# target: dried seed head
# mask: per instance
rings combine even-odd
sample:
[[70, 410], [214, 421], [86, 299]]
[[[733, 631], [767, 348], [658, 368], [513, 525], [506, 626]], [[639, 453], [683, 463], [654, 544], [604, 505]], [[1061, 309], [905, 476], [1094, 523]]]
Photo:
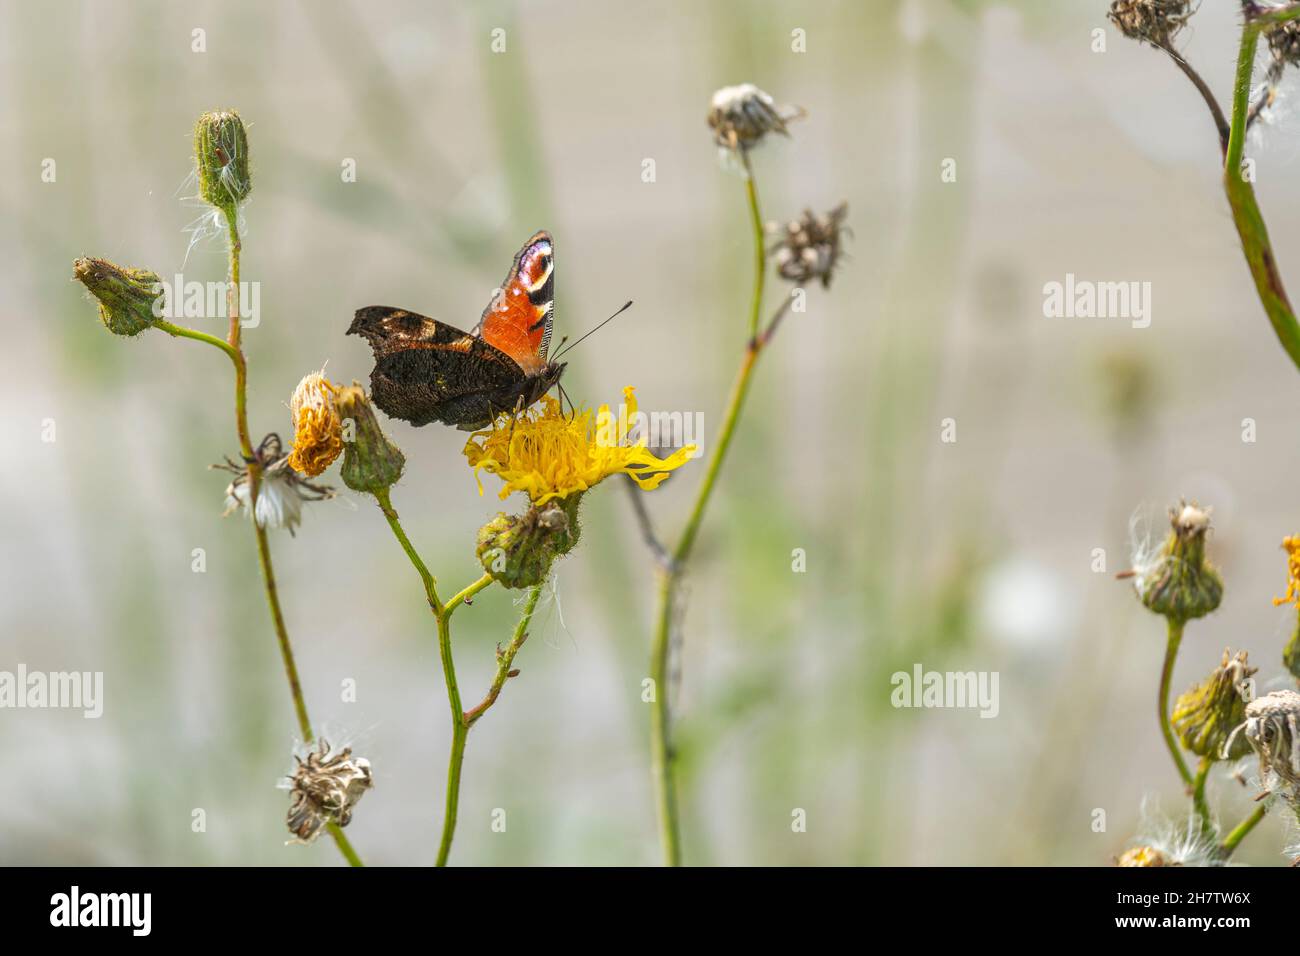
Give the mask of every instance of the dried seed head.
[[1157, 46], [1169, 46], [1177, 34], [1181, 31], [1195, 11], [1191, 6], [1190, 0], [1113, 0], [1108, 17], [1126, 37]]
[[785, 123], [805, 115], [799, 107], [778, 106], [771, 96], [750, 82], [720, 89], [713, 94], [707, 120], [718, 146], [733, 151], [749, 149], [756, 145], [771, 131], [789, 136]]
[[1290, 788], [1300, 787], [1300, 693], [1289, 690], [1279, 690], [1259, 698], [1246, 705], [1245, 722], [1234, 729], [1233, 736], [1240, 731], [1259, 756], [1261, 776], [1266, 779], [1273, 773]]
[[398, 481], [403, 473], [405, 458], [400, 449], [386, 437], [363, 389], [354, 381], [353, 385], [339, 390], [336, 401], [338, 412], [344, 422], [351, 422], [350, 435], [345, 433], [344, 458], [341, 473], [344, 483], [354, 491], [373, 494], [386, 490]]
[[1221, 577], [1205, 556], [1205, 541], [1210, 525], [1210, 509], [1203, 509], [1194, 502], [1183, 502], [1169, 511], [1171, 530], [1158, 554], [1135, 558], [1134, 583], [1141, 600], [1149, 609], [1174, 621], [1182, 622], [1201, 617], [1215, 610], [1221, 602], [1223, 586]]
[[1197, 755], [1215, 760], [1241, 758], [1250, 752], [1250, 744], [1243, 738], [1233, 739], [1233, 732], [1245, 719], [1250, 686], [1248, 679], [1258, 670], [1248, 666], [1246, 652], [1241, 652], [1231, 659], [1226, 648], [1221, 662], [1204, 682], [1197, 685], [1179, 697], [1173, 709], [1172, 722], [1184, 746]]
[[1269, 27], [1265, 34], [1271, 54], [1280, 74], [1280, 68], [1287, 65], [1300, 67], [1300, 21], [1292, 20]]
[[347, 826], [358, 801], [373, 784], [370, 764], [366, 759], [352, 757], [350, 748], [344, 748], [336, 754], [331, 754], [328, 742], [321, 738], [317, 750], [309, 752], [305, 760], [296, 756], [297, 768], [290, 779], [291, 803], [286, 823], [296, 842], [312, 843], [328, 823], [335, 823], [341, 827]]
[[766, 230], [777, 237], [771, 248], [779, 275], [785, 279], [800, 285], [819, 279], [825, 288], [829, 286], [833, 272], [840, 258], [842, 236], [847, 230], [844, 224], [847, 213], [847, 202], [843, 202], [827, 213], [818, 215], [807, 209], [801, 218], [790, 222], [783, 226], [769, 223]]
[[74, 261], [74, 278], [82, 283], [97, 300], [100, 319], [110, 332], [124, 336], [134, 336], [153, 326], [161, 316], [154, 311], [157, 302], [163, 294], [160, 277], [149, 270], [125, 268], [103, 259], [83, 257]]

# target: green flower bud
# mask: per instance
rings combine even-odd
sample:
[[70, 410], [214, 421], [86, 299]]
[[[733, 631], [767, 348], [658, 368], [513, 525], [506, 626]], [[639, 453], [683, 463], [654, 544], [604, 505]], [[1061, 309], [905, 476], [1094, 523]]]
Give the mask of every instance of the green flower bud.
[[[1247, 681], [1258, 670], [1248, 666], [1246, 652], [1240, 652], [1232, 659], [1225, 648], [1221, 662], [1203, 683], [1196, 685], [1177, 699], [1172, 714], [1172, 724], [1184, 746], [1193, 753], [1211, 760], [1237, 759], [1248, 754], [1251, 748], [1249, 742], [1239, 734], [1233, 739], [1233, 732], [1246, 718], [1246, 699]], [[1224, 753], [1225, 744], [1230, 748]]]
[[344, 449], [341, 477], [345, 484], [354, 491], [374, 494], [386, 490], [400, 479], [405, 465], [404, 454], [384, 434], [363, 389], [355, 383], [351, 386], [340, 389], [333, 402], [341, 420]]
[[251, 181], [248, 162], [249, 150], [245, 126], [236, 111], [209, 111], [201, 115], [195, 127], [194, 144], [201, 197], [207, 202], [223, 210], [229, 219], [233, 219], [235, 207], [246, 199], [251, 191]]
[[125, 268], [103, 259], [82, 257], [74, 261], [74, 278], [83, 283], [99, 303], [99, 315], [105, 327], [115, 335], [134, 336], [153, 326], [161, 316], [154, 314], [155, 304], [163, 294], [160, 277], [149, 270]]
[[1205, 540], [1209, 527], [1209, 510], [1183, 501], [1178, 507], [1170, 509], [1171, 531], [1159, 553], [1148, 561], [1138, 560], [1134, 572], [1136, 589], [1144, 605], [1154, 612], [1180, 623], [1204, 616], [1218, 607], [1222, 599], [1223, 585], [1221, 576], [1205, 557]]
[[1298, 624], [1289, 641], [1283, 651], [1283, 662], [1288, 671], [1300, 682], [1300, 624]]
[[521, 516], [511, 516], [500, 513], [479, 530], [476, 553], [483, 568], [499, 583], [508, 588], [526, 588], [545, 582], [555, 559], [569, 553], [577, 543], [580, 532], [577, 515], [580, 494], [573, 494], [564, 499], [554, 499], [540, 506], [535, 506]]

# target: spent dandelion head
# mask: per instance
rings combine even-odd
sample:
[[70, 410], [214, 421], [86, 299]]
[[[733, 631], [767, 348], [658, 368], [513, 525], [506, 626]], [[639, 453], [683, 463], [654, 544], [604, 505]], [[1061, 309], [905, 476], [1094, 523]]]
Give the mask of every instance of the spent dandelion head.
[[353, 758], [350, 747], [331, 754], [330, 745], [322, 737], [317, 748], [308, 752], [305, 760], [295, 754], [296, 770], [289, 779], [291, 800], [286, 822], [297, 843], [312, 843], [328, 823], [346, 827], [351, 820], [355, 807], [365, 792], [374, 785], [369, 762], [363, 758]]
[[1117, 859], [1117, 865], [1123, 867], [1208, 867], [1221, 865], [1223, 860], [1219, 852], [1214, 828], [1204, 826], [1193, 811], [1184, 823], [1178, 823], [1160, 813], [1149, 800], [1144, 800], [1139, 833], [1133, 845]]
[[289, 466], [308, 477], [319, 476], [343, 451], [343, 426], [336, 399], [339, 389], [324, 376], [323, 369], [303, 377], [289, 401], [294, 429], [293, 449], [288, 459]]
[[463, 451], [474, 472], [486, 471], [502, 479], [501, 499], [515, 492], [524, 492], [535, 506], [584, 492], [611, 475], [627, 474], [644, 490], [653, 490], [694, 455], [695, 445], [686, 446], [661, 459], [648, 450], [645, 438], [630, 438], [638, 407], [632, 387], [624, 388], [625, 402], [617, 416], [604, 404], [594, 413], [589, 409], [577, 409], [566, 417], [555, 398], [544, 396], [540, 403], [518, 417], [502, 415], [489, 428], [471, 435]]
[[817, 214], [807, 209], [800, 218], [781, 225], [769, 223], [766, 230], [776, 238], [770, 247], [779, 276], [800, 285], [819, 280], [824, 287], [829, 287], [832, 276], [841, 256], [842, 237], [848, 231], [844, 224], [847, 213], [847, 202], [842, 202], [827, 213]]
[[[328, 486], [314, 484], [302, 479], [288, 463], [289, 456], [282, 451], [281, 441], [277, 435], [269, 434], [254, 452], [260, 469], [254, 518], [259, 527], [270, 529], [285, 527], [292, 535], [300, 522], [303, 502], [333, 498], [334, 490]], [[248, 465], [239, 465], [227, 458], [224, 463], [212, 467], [230, 472], [236, 476], [226, 488], [226, 515], [240, 509], [249, 514], [252, 507], [252, 490]]]
[[1190, 0], [1114, 0], [1107, 16], [1126, 37], [1157, 46], [1170, 46], [1195, 12]]
[[757, 146], [771, 131], [788, 136], [787, 123], [804, 115], [804, 111], [797, 107], [779, 106], [771, 96], [750, 82], [718, 89], [713, 95], [707, 118], [709, 127], [713, 130], [715, 142], [721, 149], [737, 153]]
[[1203, 682], [1196, 685], [1178, 698], [1172, 713], [1173, 725], [1184, 746], [1193, 753], [1211, 760], [1236, 759], [1250, 753], [1250, 744], [1240, 737], [1233, 738], [1233, 731], [1244, 721], [1250, 689], [1249, 678], [1258, 670], [1248, 665], [1246, 652], [1240, 652], [1234, 657], [1225, 649], [1220, 663]]
[[1271, 71], [1274, 76], [1279, 76], [1285, 66], [1300, 66], [1300, 22], [1294, 19], [1270, 26], [1266, 31], [1265, 35], [1273, 61]]
[[163, 294], [160, 277], [150, 270], [122, 267], [104, 259], [84, 257], [74, 260], [74, 277], [97, 299], [99, 316], [105, 327], [115, 335], [134, 336], [152, 327], [162, 316], [157, 310]]
[[1279, 778], [1289, 790], [1300, 788], [1300, 693], [1290, 690], [1278, 690], [1251, 701], [1245, 708], [1245, 720], [1234, 730], [1228, 741], [1229, 747], [1238, 733], [1242, 734], [1259, 757], [1261, 777], [1267, 780], [1271, 777]]

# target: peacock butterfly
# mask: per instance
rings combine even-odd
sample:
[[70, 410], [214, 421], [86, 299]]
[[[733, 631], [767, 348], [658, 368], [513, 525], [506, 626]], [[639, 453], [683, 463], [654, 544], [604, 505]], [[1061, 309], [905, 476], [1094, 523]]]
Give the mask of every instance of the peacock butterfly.
[[382, 306], [359, 308], [347, 333], [363, 336], [372, 346], [375, 362], [370, 381], [373, 402], [388, 415], [421, 426], [436, 421], [470, 431], [487, 426], [498, 414], [530, 406], [558, 383], [567, 363], [546, 360], [553, 319], [553, 243], [548, 231], [539, 231], [520, 249], [501, 288], [494, 294], [474, 331], [467, 333], [445, 323], [406, 310]]

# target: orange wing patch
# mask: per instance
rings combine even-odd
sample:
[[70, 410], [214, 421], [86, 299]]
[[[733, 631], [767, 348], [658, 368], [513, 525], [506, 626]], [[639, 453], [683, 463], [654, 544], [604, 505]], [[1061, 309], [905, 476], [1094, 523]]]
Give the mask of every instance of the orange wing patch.
[[527, 373], [536, 373], [544, 368], [553, 319], [553, 244], [549, 233], [542, 231], [534, 235], [517, 254], [503, 285], [483, 312], [478, 331], [482, 339], [509, 356]]

